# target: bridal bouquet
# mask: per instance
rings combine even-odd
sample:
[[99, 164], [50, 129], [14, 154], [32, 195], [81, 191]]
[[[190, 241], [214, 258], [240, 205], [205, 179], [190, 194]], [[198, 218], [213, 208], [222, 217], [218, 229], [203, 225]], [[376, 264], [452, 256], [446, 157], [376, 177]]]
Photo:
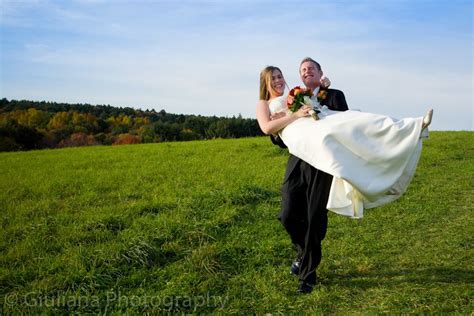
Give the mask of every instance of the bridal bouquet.
[[[297, 86], [291, 89], [287, 98], [287, 106], [290, 111], [295, 112], [299, 109], [304, 105], [308, 105], [314, 108], [313, 102], [311, 99], [313, 95], [312, 91], [306, 88], [302, 88], [299, 86]], [[318, 120], [319, 118], [314, 110], [310, 110], [309, 112], [313, 118], [313, 119]]]

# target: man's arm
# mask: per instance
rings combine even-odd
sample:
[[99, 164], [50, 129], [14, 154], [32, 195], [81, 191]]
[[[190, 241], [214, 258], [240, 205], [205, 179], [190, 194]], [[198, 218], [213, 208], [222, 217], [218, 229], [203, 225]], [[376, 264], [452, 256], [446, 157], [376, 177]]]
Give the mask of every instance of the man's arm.
[[329, 89], [328, 91], [328, 95], [327, 99], [322, 102], [323, 105], [327, 105], [331, 110], [340, 111], [344, 111], [348, 110], [348, 106], [343, 92], [339, 90], [333, 89]]
[[346, 101], [345, 96], [343, 92], [339, 90], [337, 90], [338, 92], [335, 97], [336, 98], [335, 103], [336, 101], [336, 107], [337, 107], [339, 111], [345, 111], [349, 109]]
[[[279, 147], [284, 149], [287, 148], [283, 141], [278, 134], [272, 134], [271, 133], [270, 138], [273, 144], [279, 146]], [[287, 114], [283, 113], [275, 113], [270, 116], [270, 117], [272, 120], [283, 116]]]
[[278, 145], [279, 147], [284, 149], [287, 148], [287, 147], [282, 140], [278, 135], [270, 135], [271, 140], [274, 145]]

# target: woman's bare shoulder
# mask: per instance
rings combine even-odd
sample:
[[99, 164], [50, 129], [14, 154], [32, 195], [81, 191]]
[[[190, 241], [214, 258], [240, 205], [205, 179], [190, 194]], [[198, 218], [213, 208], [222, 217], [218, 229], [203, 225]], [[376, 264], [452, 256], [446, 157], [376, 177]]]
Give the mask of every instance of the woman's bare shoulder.
[[257, 104], [257, 108], [268, 108], [269, 106], [269, 101], [267, 100], [261, 100], [263, 99], [259, 100]]

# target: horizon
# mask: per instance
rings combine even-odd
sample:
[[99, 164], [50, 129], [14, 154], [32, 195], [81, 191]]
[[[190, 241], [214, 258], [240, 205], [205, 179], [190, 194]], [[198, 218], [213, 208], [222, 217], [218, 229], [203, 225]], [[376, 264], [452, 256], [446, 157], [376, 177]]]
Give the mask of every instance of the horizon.
[[[118, 106], [107, 104], [100, 104], [78, 103], [71, 103], [63, 102], [49, 101], [41, 100], [43, 101], [27, 100], [17, 100], [13, 99], [9, 100], [6, 97], [7, 101], [26, 102], [31, 102], [42, 103], [40, 102], [51, 103], [63, 104], [74, 105], [87, 105], [95, 107], [103, 106], [106, 107], [108, 106], [119, 109], [131, 109], [144, 112], [148, 111], [158, 113], [164, 110], [166, 114], [176, 115], [193, 116], [209, 117], [226, 118], [237, 118], [240, 116], [244, 119], [250, 119], [257, 120], [253, 117], [246, 117], [241, 115], [241, 113], [230, 115], [223, 115], [225, 116], [217, 115], [208, 115], [189, 113], [181, 113], [169, 112], [164, 109], [159, 109], [159, 110], [152, 108], [147, 108], [145, 109], [137, 107], [123, 106]], [[430, 131], [441, 131], [439, 132], [447, 131], [445, 132], [454, 131], [473, 131], [471, 130], [460, 129], [454, 130], [445, 130], [431, 129], [430, 127]], [[262, 136], [267, 137], [267, 134]]]
[[[338, 1], [334, 3], [302, 1], [291, 3], [266, 1], [183, 1], [178, 4], [171, 1], [140, 1], [76, 0], [65, 2], [53, 0], [1, 0], [1, 98], [74, 104], [105, 105], [188, 115], [255, 118], [255, 107], [258, 97], [259, 72], [267, 65], [273, 64], [281, 68], [290, 87], [299, 84], [298, 64], [307, 55], [322, 63], [323, 70], [332, 82], [331, 87], [344, 92], [350, 108], [401, 118], [423, 116], [428, 108], [435, 108], [431, 130], [473, 130], [472, 47], [472, 2], [459, 0], [448, 3], [422, 0], [414, 1], [397, 0], [380, 3], [375, 1]], [[317, 19], [308, 19], [308, 6], [317, 14]]]
[[[30, 100], [24, 99], [20, 100], [15, 99], [1, 98], [7, 100], [7, 102], [23, 102], [44, 103], [48, 103], [65, 104], [73, 106], [81, 106], [104, 107], [111, 107], [119, 109], [130, 109], [144, 112], [148, 111], [158, 113], [165, 110], [166, 114], [179, 115], [190, 115], [199, 116], [214, 117], [212, 116], [227, 118], [238, 117], [240, 114], [229, 116], [205, 115], [189, 113], [190, 114], [183, 113], [179, 113], [169, 112], [164, 109], [159, 109], [159, 110], [152, 108], [147, 108], [145, 109], [138, 107], [123, 106], [107, 104], [101, 104], [79, 103], [74, 103], [62, 102], [52, 101], [40, 100], [42, 101], [34, 100]], [[255, 118], [241, 117], [244, 119], [257, 119]]]

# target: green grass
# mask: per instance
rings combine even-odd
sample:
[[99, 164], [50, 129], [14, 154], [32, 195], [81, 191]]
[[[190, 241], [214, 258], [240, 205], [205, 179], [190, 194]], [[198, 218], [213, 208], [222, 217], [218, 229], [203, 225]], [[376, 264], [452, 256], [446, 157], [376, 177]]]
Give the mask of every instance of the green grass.
[[135, 313], [168, 311], [188, 313], [230, 312], [253, 313], [411, 313], [473, 313], [473, 276], [474, 134], [470, 132], [433, 132], [425, 145], [415, 177], [405, 195], [395, 203], [367, 211], [363, 220], [358, 221], [331, 214], [327, 237], [323, 245], [323, 260], [318, 270], [321, 282], [312, 294], [301, 296], [294, 294], [299, 282], [289, 274], [289, 267], [295, 254], [287, 234], [275, 217], [279, 211], [280, 190], [287, 159], [287, 152], [279, 149], [266, 138], [151, 144], [111, 147], [89, 147], [0, 154], [0, 220], [2, 232], [0, 242], [0, 313], [106, 313], [129, 312]]

